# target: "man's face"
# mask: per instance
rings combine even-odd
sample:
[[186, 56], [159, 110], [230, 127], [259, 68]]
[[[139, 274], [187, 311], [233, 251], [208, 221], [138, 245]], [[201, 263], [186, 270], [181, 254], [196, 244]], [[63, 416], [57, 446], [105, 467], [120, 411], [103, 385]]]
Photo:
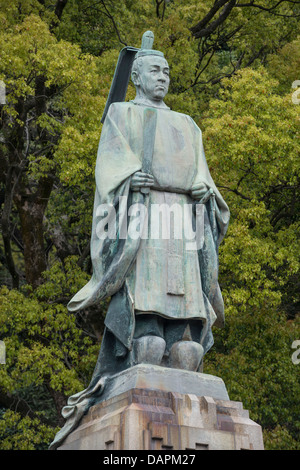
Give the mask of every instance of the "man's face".
[[169, 67], [167, 61], [162, 57], [151, 55], [143, 57], [142, 65], [140, 65], [139, 72], [137, 79], [137, 82], [140, 86], [142, 91], [148, 99], [156, 101], [160, 101], [164, 99], [168, 91], [169, 83]]

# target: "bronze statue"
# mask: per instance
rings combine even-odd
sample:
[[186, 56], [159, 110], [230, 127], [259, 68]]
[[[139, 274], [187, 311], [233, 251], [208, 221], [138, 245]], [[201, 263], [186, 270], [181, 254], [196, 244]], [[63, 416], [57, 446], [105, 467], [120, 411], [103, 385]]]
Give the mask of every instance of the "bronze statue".
[[[95, 172], [96, 186], [91, 243], [93, 274], [88, 284], [75, 295], [68, 305], [69, 312], [73, 312], [96, 304], [107, 297], [111, 298], [105, 321], [105, 329], [99, 356], [91, 382], [87, 389], [70, 398], [62, 413], [67, 419], [66, 425], [57, 435], [52, 447], [56, 447], [77, 424], [81, 416], [95, 400], [100, 399], [107, 378], [137, 364], [148, 363], [163, 367], [200, 371], [203, 356], [213, 345], [212, 324], [222, 325], [224, 321], [224, 310], [222, 297], [218, 282], [218, 247], [226, 232], [229, 220], [229, 210], [212, 179], [205, 159], [201, 131], [191, 117], [170, 110], [163, 101], [167, 93], [169, 84], [169, 66], [162, 52], [153, 50], [153, 33], [145, 32], [141, 49], [127, 48], [122, 51], [103, 118], [104, 122], [99, 147]], [[132, 80], [137, 89], [134, 101], [124, 102], [130, 68]], [[121, 86], [118, 71], [122, 74]]]

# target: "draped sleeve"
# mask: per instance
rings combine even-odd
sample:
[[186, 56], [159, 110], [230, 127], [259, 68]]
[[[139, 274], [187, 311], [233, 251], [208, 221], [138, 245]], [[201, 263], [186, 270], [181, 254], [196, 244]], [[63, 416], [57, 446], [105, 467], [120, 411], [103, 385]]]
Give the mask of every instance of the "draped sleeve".
[[226, 233], [228, 226], [230, 217], [230, 213], [229, 209], [227, 205], [215, 184], [210, 174], [205, 155], [202, 136], [202, 132], [195, 122], [190, 118], [195, 128], [195, 140], [196, 138], [195, 146], [197, 149], [197, 173], [194, 181], [192, 187], [198, 185], [196, 184], [200, 182], [204, 182], [208, 187], [212, 189], [215, 195], [216, 212], [215, 212], [218, 225], [219, 229], [219, 236], [218, 243], [220, 244], [224, 237]]
[[[93, 220], [90, 247], [93, 270], [91, 279], [71, 300], [68, 305], [68, 310], [73, 312], [92, 305], [99, 301], [116, 293], [123, 285], [127, 272], [135, 258], [139, 245], [139, 241], [128, 238], [120, 240], [119, 235], [120, 227], [127, 216], [127, 210], [120, 211], [119, 201], [121, 196], [128, 200], [130, 184], [130, 176], [141, 168], [141, 157], [132, 150], [129, 144], [130, 140], [129, 132], [132, 127], [132, 119], [130, 106], [125, 103], [114, 103], [110, 107], [103, 126], [98, 151], [95, 172], [96, 185], [93, 214]], [[103, 218], [103, 212], [100, 208], [105, 209], [107, 214], [106, 219], [115, 221], [116, 233], [115, 237], [100, 238], [97, 228], [99, 223]], [[141, 192], [135, 196], [142, 198]]]

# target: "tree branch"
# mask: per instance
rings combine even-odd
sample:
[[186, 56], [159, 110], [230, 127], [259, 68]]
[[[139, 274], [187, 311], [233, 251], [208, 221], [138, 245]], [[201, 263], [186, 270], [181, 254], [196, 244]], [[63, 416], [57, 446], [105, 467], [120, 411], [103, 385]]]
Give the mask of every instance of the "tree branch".
[[11, 210], [13, 198], [15, 187], [18, 181], [21, 171], [13, 183], [13, 173], [14, 169], [11, 165], [7, 173], [6, 180], [5, 195], [1, 221], [2, 229], [2, 235], [4, 246], [6, 265], [12, 278], [12, 283], [14, 288], [19, 288], [19, 274], [15, 266], [14, 260], [12, 255], [11, 242], [10, 217]]
[[191, 28], [191, 32], [194, 34], [198, 31], [202, 30], [209, 22], [214, 16], [218, 11], [221, 8], [229, 1], [227, 0], [218, 0], [220, 1], [216, 1], [214, 5], [204, 18], [200, 21], [193, 27]]
[[[54, 12], [56, 17], [52, 22], [49, 28], [50, 32], [52, 32], [54, 28], [58, 26], [58, 25], [61, 20], [62, 15], [65, 7], [66, 7], [68, 0], [57, 0]], [[41, 2], [40, 2], [40, 3], [44, 4]]]
[[241, 4], [243, 3], [239, 3], [235, 6], [238, 7], [252, 7], [261, 9], [267, 11], [272, 11], [272, 10], [277, 8], [280, 4], [284, 2], [286, 0], [279, 0], [276, 4], [269, 8], [264, 7], [256, 4], [255, 5], [254, 0], [251, 1], [247, 3]]
[[248, 201], [252, 201], [250, 200], [252, 199], [244, 195], [239, 191], [237, 189], [233, 189], [227, 186], [223, 186], [219, 185], [217, 186], [222, 189], [227, 189], [227, 190], [232, 192], [239, 196], [243, 199]]
[[64, 9], [68, 1], [69, 0], [57, 0], [56, 6], [55, 9], [55, 15], [57, 16], [58, 20], [62, 20], [61, 19], [63, 12]]
[[[237, 0], [217, 0], [207, 14], [197, 24], [190, 28], [190, 30], [195, 38], [206, 37], [212, 34], [227, 18], [231, 12], [233, 8], [242, 8], [246, 7], [251, 8], [256, 8], [270, 13], [277, 16], [290, 17], [296, 17], [300, 16], [300, 14], [287, 14], [281, 13], [275, 10], [281, 5], [288, 4], [293, 6], [300, 5], [300, 1], [283, 0], [279, 0], [276, 4], [268, 8], [262, 5], [255, 3], [255, 0], [245, 3], [237, 3]], [[220, 10], [222, 8], [223, 8], [218, 17], [214, 19]]]
[[[166, 1], [164, 0], [156, 0], [156, 15], [159, 19], [163, 20], [165, 12], [166, 5]], [[160, 7], [162, 3], [163, 4], [163, 8], [161, 16], [160, 14]]]
[[22, 398], [16, 395], [7, 392], [7, 393], [0, 389], [0, 406], [5, 407], [3, 408], [9, 409], [18, 413], [23, 417], [29, 416], [32, 420], [36, 418], [45, 424], [50, 425], [54, 424], [49, 420], [43, 416], [37, 415], [32, 409], [28, 403]]
[[[236, 3], [236, 0], [230, 0], [229, 2], [224, 0], [218, 0], [207, 15], [195, 26], [191, 28], [191, 32], [195, 38], [206, 37], [213, 33], [227, 18], [232, 10]], [[223, 5], [225, 5], [217, 19], [213, 21], [210, 25], [206, 26], [209, 22]]]
[[113, 17], [110, 13], [108, 9], [105, 4], [104, 0], [101, 0], [101, 4], [102, 4], [105, 10], [106, 14], [108, 17], [112, 22], [114, 28], [117, 34], [119, 40], [123, 45], [127, 46], [127, 43], [124, 41], [123, 41], [121, 37], [117, 26], [115, 21]]
[[279, 0], [276, 4], [269, 8], [258, 4], [254, 4], [254, 0], [247, 3], [241, 4], [236, 4], [235, 7], [241, 7], [239, 8], [247, 7], [256, 8], [274, 15], [284, 17], [295, 17], [295, 18], [300, 16], [300, 13], [295, 15], [294, 13], [289, 15], [290, 14], [277, 13], [279, 12], [273, 11], [281, 4], [286, 3], [290, 3], [294, 5], [300, 4], [300, 2], [299, 1]]

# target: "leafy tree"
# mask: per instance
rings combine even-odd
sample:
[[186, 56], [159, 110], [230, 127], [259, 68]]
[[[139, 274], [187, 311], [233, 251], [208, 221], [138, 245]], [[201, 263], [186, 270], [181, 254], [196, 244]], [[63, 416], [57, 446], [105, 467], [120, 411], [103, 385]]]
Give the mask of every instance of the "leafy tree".
[[[1, 291], [1, 337], [7, 348], [7, 365], [1, 368], [1, 402], [5, 408], [17, 408], [18, 412], [30, 417], [27, 410], [33, 410], [32, 420], [41, 419], [39, 409], [43, 408], [42, 400], [32, 403], [33, 390], [43, 397], [49, 410], [46, 423], [54, 424], [61, 423], [60, 412], [72, 387], [83, 387], [82, 379], [75, 376], [80, 372], [68, 372], [74, 365], [74, 354], [87, 363], [93, 356], [89, 344], [96, 344], [102, 327], [101, 307], [95, 323], [101, 323], [95, 330], [84, 333], [77, 326], [86, 320], [69, 317], [65, 305], [69, 296], [81, 287], [87, 278], [70, 256], [74, 253], [80, 267], [84, 263], [87, 253], [93, 194], [93, 165], [99, 137], [101, 112], [105, 103], [101, 86], [108, 87], [107, 79], [99, 80], [99, 60], [88, 54], [82, 54], [79, 47], [63, 40], [58, 41], [38, 15], [31, 14], [20, 23], [2, 29], [0, 38], [1, 48], [1, 77], [6, 85], [6, 104], [2, 107], [1, 122], [1, 141], [2, 231], [3, 241], [1, 257], [4, 266], [11, 275], [13, 287], [21, 290]], [[70, 357], [63, 352], [66, 345], [76, 348]], [[9, 413], [4, 415], [5, 419], [12, 418], [15, 427], [20, 422]], [[79, 351], [71, 331], [79, 333]], [[72, 263], [73, 269], [68, 275], [71, 286], [67, 286], [66, 275]], [[58, 334], [56, 348], [54, 338], [48, 339], [56, 330]], [[107, 60], [103, 59], [101, 71], [110, 60], [109, 54]], [[66, 338], [62, 332], [65, 324], [68, 330]], [[60, 370], [64, 378], [59, 386]], [[48, 311], [45, 305], [45, 295], [47, 299]], [[22, 325], [15, 324], [21, 319]], [[49, 320], [51, 325], [44, 326]]]
[[300, 38], [298, 35], [297, 39], [285, 44], [282, 48], [277, 51], [277, 53], [270, 56], [268, 62], [268, 67], [269, 73], [279, 81], [278, 91], [282, 93], [289, 93], [294, 82], [299, 80], [300, 56]]
[[[227, 385], [231, 399], [240, 400], [250, 411], [252, 418], [260, 423], [266, 431], [267, 444], [273, 447], [272, 436], [278, 442], [279, 436], [283, 435], [282, 448], [298, 448], [297, 435], [299, 430], [298, 401], [299, 379], [296, 374], [296, 368], [291, 359], [291, 344], [299, 335], [299, 318], [291, 322], [286, 322], [286, 315], [294, 319], [295, 311], [289, 307], [299, 301], [297, 287], [293, 286], [295, 277], [299, 272], [299, 221], [297, 217], [299, 185], [299, 115], [297, 107], [292, 103], [291, 94], [281, 96], [275, 93], [278, 84], [263, 68], [259, 70], [244, 69], [229, 80], [223, 80], [219, 98], [211, 101], [207, 116], [203, 121], [205, 141], [211, 169], [231, 209], [233, 219], [220, 253], [221, 281], [226, 307], [227, 325], [223, 332], [216, 333], [216, 347], [207, 357], [207, 371], [221, 375]], [[293, 301], [286, 305], [282, 302], [287, 290]]]

